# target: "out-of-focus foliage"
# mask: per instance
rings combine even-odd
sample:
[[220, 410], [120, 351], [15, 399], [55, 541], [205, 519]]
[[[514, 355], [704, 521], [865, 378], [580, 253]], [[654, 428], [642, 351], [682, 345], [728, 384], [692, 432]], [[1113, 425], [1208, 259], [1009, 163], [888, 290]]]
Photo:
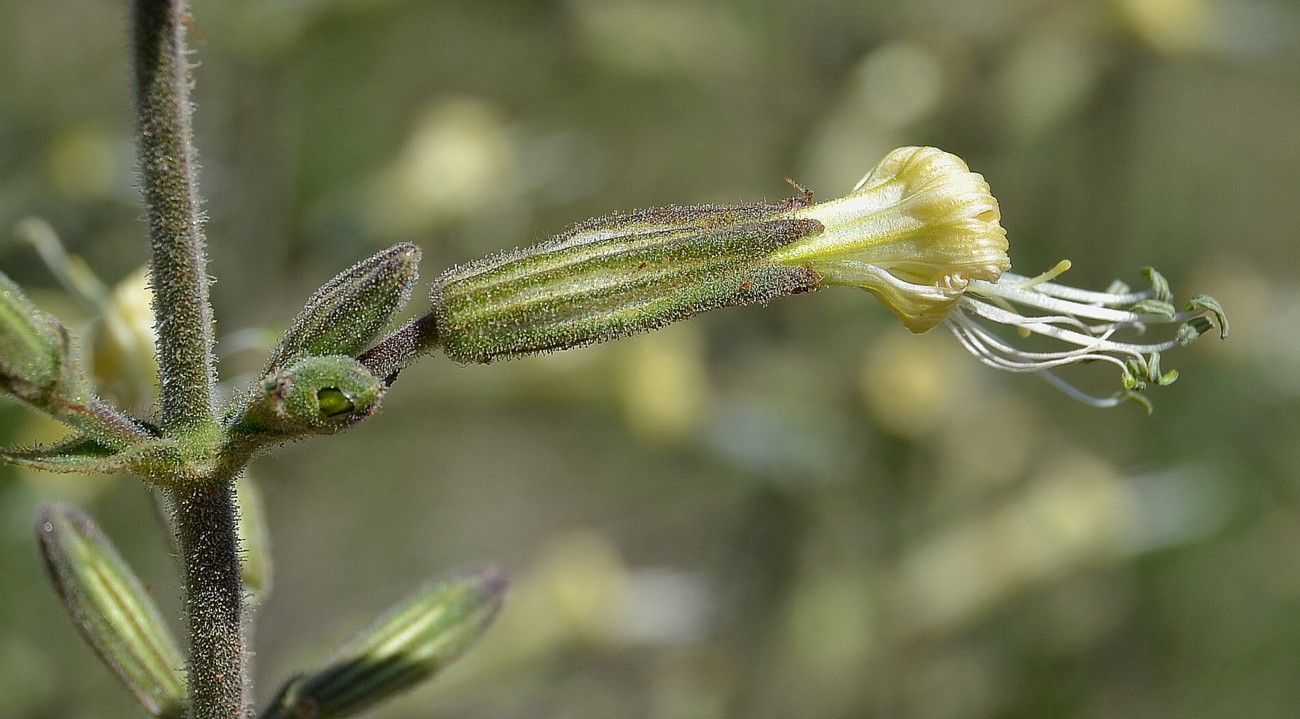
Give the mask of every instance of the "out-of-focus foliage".
[[[276, 588], [261, 611], [256, 668], [264, 696], [422, 578], [463, 562], [489, 560], [511, 569], [516, 587], [483, 646], [438, 682], [374, 713], [380, 717], [1107, 717], [1291, 717], [1300, 701], [1300, 279], [1300, 12], [1287, 0], [757, 1], [235, 0], [196, 3], [198, 129], [225, 379], [240, 387], [304, 297], [336, 271], [401, 240], [424, 249], [424, 274], [556, 233], [587, 216], [670, 203], [781, 199], [788, 175], [825, 197], [839, 196], [892, 146], [929, 143], [957, 153], [987, 177], [1000, 201], [1016, 271], [1030, 275], [1071, 257], [1074, 283], [1098, 287], [1157, 263], [1175, 286], [1216, 295], [1235, 325], [1227, 343], [1201, 341], [1177, 358], [1183, 379], [1160, 394], [1153, 418], [1132, 407], [1103, 412], [1076, 405], [1044, 384], [983, 369], [939, 331], [915, 338], [867, 295], [842, 290], [712, 314], [652, 335], [557, 355], [465, 368], [434, 356], [402, 374], [380, 417], [344, 437], [304, 442], [258, 462], [277, 560]], [[143, 260], [144, 232], [134, 188], [123, 2], [17, 0], [0, 26], [0, 229], [37, 213], [110, 284], [128, 277]], [[63, 498], [89, 505], [165, 609], [176, 611], [168, 544], [144, 521], [150, 502], [135, 485], [102, 477], [52, 478], [6, 468], [0, 474], [0, 716], [129, 718], [137, 710], [62, 617], [29, 536], [37, 502]], [[26, 245], [5, 241], [0, 264], [41, 307], [75, 326], [78, 312]], [[57, 438], [44, 422], [0, 405], [0, 438], [7, 444]]]

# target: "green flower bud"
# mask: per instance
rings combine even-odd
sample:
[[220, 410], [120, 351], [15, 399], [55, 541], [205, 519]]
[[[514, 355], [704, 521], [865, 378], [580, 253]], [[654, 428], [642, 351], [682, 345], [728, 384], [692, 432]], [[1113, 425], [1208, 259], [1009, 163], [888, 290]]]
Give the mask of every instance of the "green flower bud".
[[0, 391], [39, 406], [46, 404], [49, 391], [61, 379], [68, 352], [68, 340], [66, 332], [58, 321], [37, 309], [8, 277], [0, 273]]
[[584, 223], [549, 241], [533, 247], [497, 255], [450, 270], [436, 280], [431, 297], [438, 338], [448, 356], [460, 362], [479, 362], [584, 345], [654, 329], [721, 306], [763, 303], [781, 296], [814, 290], [819, 276], [809, 268], [785, 266], [765, 259], [771, 252], [822, 230], [818, 221], [788, 217], [789, 211], [810, 201], [805, 196], [782, 204], [669, 207], [601, 218]]
[[180, 719], [185, 713], [186, 684], [181, 671], [185, 662], [157, 607], [140, 582], [92, 520], [78, 509], [57, 504], [43, 506], [37, 524], [38, 543], [50, 578], [74, 624], [108, 667], [113, 671], [150, 715]]
[[405, 304], [418, 274], [417, 269], [421, 254], [418, 248], [408, 243], [402, 243], [381, 252], [348, 268], [317, 290], [283, 336], [269, 359], [266, 372], [270, 373], [283, 368], [304, 357], [334, 355], [356, 356], [368, 347], [386, 327], [395, 312]]
[[355, 359], [342, 356], [305, 357], [290, 366], [265, 377], [236, 427], [244, 432], [285, 436], [312, 434], [330, 434], [341, 430], [374, 413], [384, 390], [384, 384]]
[[422, 590], [335, 653], [335, 659], [322, 669], [295, 677], [287, 683], [265, 713], [262, 719], [333, 719], [353, 715], [430, 678], [470, 648], [498, 613], [508, 583], [503, 573], [491, 568], [457, 575]]

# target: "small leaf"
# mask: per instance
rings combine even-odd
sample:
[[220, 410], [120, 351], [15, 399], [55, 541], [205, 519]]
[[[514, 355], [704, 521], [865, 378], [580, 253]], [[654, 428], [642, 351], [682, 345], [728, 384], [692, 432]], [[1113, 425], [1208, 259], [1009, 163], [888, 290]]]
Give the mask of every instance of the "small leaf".
[[395, 312], [405, 304], [418, 274], [417, 269], [421, 254], [418, 248], [408, 243], [401, 243], [376, 254], [343, 271], [314, 293], [271, 354], [265, 373], [270, 374], [306, 357], [333, 355], [355, 356], [364, 351], [386, 327]]
[[38, 541], [49, 577], [75, 625], [99, 656], [152, 716], [179, 719], [185, 715], [186, 684], [181, 671], [183, 663], [179, 649], [151, 597], [108, 540], [89, 517], [79, 510], [68, 505], [52, 504], [42, 508], [36, 527]]
[[489, 568], [453, 576], [421, 591], [335, 653], [335, 661], [316, 671], [298, 675], [287, 682], [261, 719], [337, 719], [357, 713], [433, 677], [439, 671], [464, 653], [490, 624], [499, 610], [508, 582], [501, 571]]
[[0, 450], [0, 461], [19, 466], [58, 473], [114, 474], [135, 473], [150, 481], [169, 476], [182, 462], [174, 440], [159, 438], [146, 440], [122, 450], [113, 450], [93, 439], [78, 435], [52, 445], [31, 448]]
[[75, 436], [52, 445], [4, 450], [0, 452], [0, 459], [9, 464], [58, 473], [116, 474], [126, 471], [127, 465], [117, 452], [100, 444], [92, 439], [80, 436]]

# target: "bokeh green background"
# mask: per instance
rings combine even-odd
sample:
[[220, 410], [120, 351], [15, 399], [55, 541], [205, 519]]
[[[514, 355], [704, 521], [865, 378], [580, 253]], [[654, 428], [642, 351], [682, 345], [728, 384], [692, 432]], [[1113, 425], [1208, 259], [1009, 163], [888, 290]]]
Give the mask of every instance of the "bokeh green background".
[[[1030, 275], [1070, 257], [1072, 283], [1100, 288], [1151, 263], [1167, 273], [1179, 298], [1207, 291], [1228, 306], [1234, 334], [1166, 356], [1183, 379], [1155, 393], [1156, 412], [1081, 407], [1033, 377], [996, 374], [963, 353], [943, 329], [915, 338], [865, 293], [842, 289], [711, 314], [660, 333], [563, 354], [464, 368], [434, 356], [402, 374], [381, 415], [342, 437], [304, 442], [256, 462], [275, 546], [275, 586], [256, 633], [259, 700], [428, 576], [470, 562], [500, 563], [516, 579], [508, 606], [484, 644], [440, 681], [375, 712], [375, 717], [598, 718], [929, 717], [1293, 717], [1300, 702], [1300, 141], [1300, 10], [1290, 0], [920, 0], [916, 2], [615, 0], [227, 0], [194, 7], [196, 104], [224, 379], [245, 382], [262, 362], [257, 346], [335, 271], [397, 240], [421, 245], [426, 273], [536, 240], [592, 215], [671, 203], [781, 199], [789, 176], [827, 198], [844, 192], [892, 146], [931, 143], [962, 155], [1000, 197], [1016, 270]], [[9, 227], [38, 214], [110, 285], [143, 263], [143, 224], [134, 187], [124, 4], [121, 0], [3, 0], [0, 48], [0, 267], [85, 336], [96, 330]], [[0, 469], [0, 718], [135, 717], [134, 705], [73, 632], [42, 575], [31, 536], [39, 502], [73, 500], [93, 513], [174, 614], [174, 570], [142, 489], [124, 478], [44, 476]], [[52, 430], [8, 403], [0, 407], [0, 438], [9, 443], [49, 438]]]

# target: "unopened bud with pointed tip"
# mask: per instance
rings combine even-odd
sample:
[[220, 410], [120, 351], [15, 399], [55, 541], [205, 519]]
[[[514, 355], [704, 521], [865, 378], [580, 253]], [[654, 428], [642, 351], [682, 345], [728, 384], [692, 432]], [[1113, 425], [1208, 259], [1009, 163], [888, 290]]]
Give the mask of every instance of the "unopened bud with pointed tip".
[[178, 719], [185, 715], [186, 685], [181, 670], [183, 663], [180, 652], [157, 607], [141, 583], [93, 521], [81, 511], [69, 506], [56, 504], [42, 507], [37, 524], [38, 543], [50, 578], [74, 624], [105, 663], [152, 716]]
[[501, 605], [509, 581], [500, 570], [488, 568], [456, 575], [423, 589], [335, 653], [334, 660], [321, 669], [295, 677], [283, 687], [269, 709], [261, 715], [265, 719], [337, 719], [357, 713], [429, 679], [471, 647], [495, 617]]
[[378, 253], [346, 269], [316, 291], [285, 333], [268, 361], [266, 373], [281, 369], [304, 357], [333, 355], [356, 356], [366, 349], [387, 326], [395, 312], [404, 305], [417, 278], [420, 249], [408, 243], [401, 243]]

